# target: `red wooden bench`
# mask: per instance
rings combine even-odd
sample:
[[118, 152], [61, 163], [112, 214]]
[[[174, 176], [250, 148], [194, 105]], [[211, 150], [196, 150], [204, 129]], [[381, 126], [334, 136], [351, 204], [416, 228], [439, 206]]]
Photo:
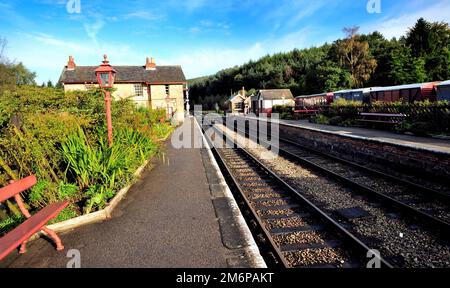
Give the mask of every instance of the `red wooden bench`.
[[64, 201], [52, 204], [44, 208], [32, 216], [25, 207], [25, 206], [19, 194], [35, 185], [37, 181], [36, 177], [33, 175], [17, 181], [11, 181], [11, 184], [0, 189], [0, 203], [10, 198], [14, 197], [15, 200], [21, 212], [27, 219], [13, 230], [9, 232], [0, 239], [0, 261], [15, 249], [20, 246], [19, 254], [22, 254], [26, 252], [26, 244], [29, 238], [37, 232], [41, 230], [54, 240], [58, 251], [65, 250], [60, 239], [55, 232], [49, 229], [45, 226], [50, 220], [54, 218], [68, 205], [68, 201]]

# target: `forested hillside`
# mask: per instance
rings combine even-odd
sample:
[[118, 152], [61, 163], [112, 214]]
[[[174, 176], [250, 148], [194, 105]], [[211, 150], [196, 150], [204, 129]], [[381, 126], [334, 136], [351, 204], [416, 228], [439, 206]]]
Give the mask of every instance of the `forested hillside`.
[[231, 90], [236, 91], [244, 85], [249, 92], [259, 89], [280, 88], [290, 88], [294, 95], [308, 94], [367, 86], [384, 86], [450, 79], [450, 27], [448, 23], [440, 22], [429, 22], [421, 18], [416, 23], [401, 39], [385, 39], [381, 33], [377, 32], [366, 35], [358, 34], [358, 27], [344, 28], [345, 38], [337, 40], [333, 43], [301, 50], [296, 49], [290, 52], [268, 55], [256, 61], [251, 61], [243, 65], [223, 70], [211, 76], [189, 80], [191, 101], [195, 104], [202, 103], [205, 109], [211, 109], [215, 103], [223, 104], [229, 95]]

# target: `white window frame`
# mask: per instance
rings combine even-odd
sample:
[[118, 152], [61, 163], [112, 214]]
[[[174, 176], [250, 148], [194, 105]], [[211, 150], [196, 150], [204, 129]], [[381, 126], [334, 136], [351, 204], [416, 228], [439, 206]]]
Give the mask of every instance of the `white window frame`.
[[95, 88], [95, 84], [89, 83], [85, 83], [85, 89], [87, 90], [91, 90]]
[[135, 84], [133, 85], [134, 91], [134, 95], [138, 97], [144, 97], [144, 93], [143, 86], [142, 84]]

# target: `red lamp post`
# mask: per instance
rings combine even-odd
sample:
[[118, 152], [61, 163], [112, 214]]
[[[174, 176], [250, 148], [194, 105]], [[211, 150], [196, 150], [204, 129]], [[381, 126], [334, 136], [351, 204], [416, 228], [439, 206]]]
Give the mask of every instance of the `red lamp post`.
[[111, 148], [113, 142], [112, 130], [111, 107], [111, 97], [110, 92], [107, 88], [112, 88], [114, 83], [115, 74], [116, 72], [109, 63], [108, 59], [105, 53], [103, 62], [95, 71], [100, 88], [105, 89], [105, 94], [106, 116], [107, 121], [108, 143]]

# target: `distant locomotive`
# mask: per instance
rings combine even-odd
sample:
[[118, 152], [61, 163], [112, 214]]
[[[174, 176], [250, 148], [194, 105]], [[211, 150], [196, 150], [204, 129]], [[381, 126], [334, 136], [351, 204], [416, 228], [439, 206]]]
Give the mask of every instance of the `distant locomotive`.
[[438, 100], [445, 100], [450, 101], [450, 80], [442, 82], [436, 82], [422, 83], [384, 87], [358, 88], [360, 89], [342, 90], [333, 92], [318, 94], [301, 96], [295, 97], [295, 113], [300, 114], [308, 114], [315, 113], [319, 110], [320, 106], [329, 105], [339, 99], [344, 99], [350, 101], [359, 101], [363, 103], [368, 104], [375, 102], [395, 102], [399, 101], [407, 103], [412, 103], [418, 101], [428, 100], [432, 102]]

